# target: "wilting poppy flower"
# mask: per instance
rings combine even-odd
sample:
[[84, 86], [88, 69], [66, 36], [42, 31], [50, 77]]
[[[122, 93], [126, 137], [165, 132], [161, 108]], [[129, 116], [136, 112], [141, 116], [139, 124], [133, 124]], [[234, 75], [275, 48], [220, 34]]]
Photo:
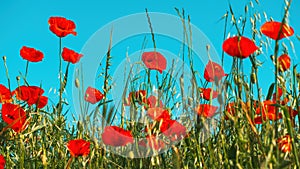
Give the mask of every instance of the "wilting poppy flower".
[[227, 53], [229, 55], [235, 57], [242, 58], [246, 58], [255, 52], [258, 48], [253, 41], [245, 37], [241, 36], [233, 36], [235, 37], [231, 37], [225, 40], [222, 46], [223, 51]]
[[142, 55], [142, 60], [146, 66], [147, 68], [159, 71], [161, 74], [162, 72], [162, 71], [166, 69], [166, 66], [167, 62], [165, 58], [161, 53], [157, 52], [144, 52]]
[[[263, 24], [260, 29], [263, 34], [270, 38], [274, 40], [279, 40], [286, 37], [292, 36], [294, 33], [294, 29], [286, 24], [282, 24], [281, 22], [271, 21], [270, 21]], [[281, 25], [282, 25], [281, 34], [280, 31]], [[278, 36], [279, 34], [279, 37]]]
[[209, 61], [206, 66], [204, 72], [204, 77], [208, 82], [212, 82], [217, 81], [217, 82], [223, 78], [225, 76], [227, 76], [227, 74], [225, 74], [223, 68], [218, 64], [214, 62], [210, 61]]
[[11, 102], [11, 95], [12, 95], [9, 89], [4, 86], [5, 85], [0, 84], [0, 103], [4, 103]]
[[[235, 103], [233, 102], [229, 103], [228, 103], [226, 107], [226, 111], [231, 115], [234, 116], [235, 114]], [[225, 113], [225, 120], [229, 120], [229, 118]]]
[[94, 104], [98, 102], [103, 99], [104, 95], [97, 89], [96, 88], [88, 87], [85, 93], [85, 100], [90, 103]]
[[44, 54], [40, 51], [30, 47], [23, 46], [20, 51], [20, 54], [22, 58], [31, 62], [38, 62], [42, 61], [43, 57], [44, 59]]
[[148, 97], [147, 101], [149, 108], [151, 108], [158, 107], [163, 108], [163, 104], [161, 100], [160, 99], [158, 104], [158, 98], [155, 96], [152, 95]]
[[24, 110], [18, 105], [16, 105], [9, 103], [7, 103], [2, 105], [2, 117], [3, 121], [7, 123], [11, 129], [12, 128], [15, 132], [21, 132], [25, 129], [27, 124], [26, 123], [26, 114]]
[[167, 110], [157, 107], [153, 108], [149, 108], [147, 112], [147, 114], [151, 119], [159, 121], [162, 120], [166, 120], [170, 119], [170, 115], [168, 111], [169, 110]]
[[289, 69], [291, 64], [291, 60], [289, 56], [286, 54], [284, 54], [278, 57], [278, 62], [279, 68], [278, 70], [282, 72], [283, 72]]
[[6, 161], [3, 155], [0, 155], [0, 169], [4, 169], [5, 167]]
[[171, 120], [171, 119], [169, 120], [164, 120], [161, 125], [160, 127], [160, 131], [172, 141], [178, 141], [185, 137], [187, 135], [186, 131], [186, 127], [184, 126], [180, 123], [175, 120]]
[[79, 61], [83, 55], [75, 52], [74, 50], [69, 49], [65, 47], [63, 48], [62, 57], [65, 61], [70, 62], [74, 64], [78, 62], [79, 62]]
[[139, 145], [143, 147], [149, 147], [155, 150], [160, 150], [164, 148], [165, 146], [165, 142], [162, 140], [153, 135], [149, 136], [150, 135], [146, 136], [146, 139], [144, 139], [138, 142]]
[[83, 156], [87, 156], [90, 152], [90, 142], [86, 141], [82, 139], [76, 139], [74, 140], [70, 140], [67, 145], [68, 149], [69, 149], [70, 153], [73, 157]]
[[104, 144], [112, 146], [124, 146], [130, 143], [133, 143], [133, 137], [131, 133], [131, 131], [124, 130], [124, 129], [117, 126], [108, 126], [104, 128], [104, 132], [102, 134], [102, 139]]
[[285, 153], [288, 152], [290, 152], [292, 148], [292, 147], [291, 143], [292, 144], [291, 140], [290, 135], [285, 135], [285, 136], [280, 138], [277, 140], [278, 146], [281, 151]]
[[50, 25], [50, 29], [56, 36], [60, 37], [64, 37], [68, 35], [68, 34], [72, 34], [76, 36], [78, 34], [75, 31], [75, 29], [76, 27], [74, 22], [65, 18], [61, 17], [50, 17], [48, 21], [49, 27]]
[[204, 117], [209, 118], [213, 116], [214, 116], [215, 112], [217, 111], [218, 107], [208, 104], [200, 104], [196, 109], [197, 114]]
[[219, 97], [218, 96], [218, 92], [216, 91], [212, 91], [212, 89], [210, 88], [199, 88], [199, 89], [201, 93], [201, 95], [204, 99], [209, 101], [210, 99], [211, 93], [212, 95], [212, 99]]
[[137, 91], [130, 92], [125, 104], [125, 106], [130, 106], [131, 103], [138, 102], [140, 104], [146, 104], [147, 106], [148, 102], [146, 95], [146, 90], [139, 90]]

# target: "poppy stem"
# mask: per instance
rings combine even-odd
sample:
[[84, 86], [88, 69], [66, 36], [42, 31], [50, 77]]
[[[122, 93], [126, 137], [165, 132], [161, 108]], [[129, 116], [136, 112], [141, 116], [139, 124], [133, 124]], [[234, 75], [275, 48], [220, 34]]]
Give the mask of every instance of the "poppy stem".
[[25, 79], [26, 79], [28, 72], [29, 65], [29, 61], [28, 60], [26, 64], [25, 75]]
[[7, 65], [6, 62], [6, 56], [3, 56], [4, 66], [6, 71], [6, 75], [8, 82], [8, 87], [11, 92], [10, 78]]
[[66, 168], [67, 169], [69, 169], [73, 159], [73, 157], [72, 155], [68, 161]]
[[62, 109], [62, 95], [63, 91], [62, 90], [62, 84], [63, 86], [62, 81], [62, 59], [61, 55], [62, 51], [62, 39], [60, 36], [59, 41], [59, 77], [60, 81], [59, 79], [60, 83], [59, 98], [58, 108], [57, 112], [58, 110], [58, 116], [60, 116]]

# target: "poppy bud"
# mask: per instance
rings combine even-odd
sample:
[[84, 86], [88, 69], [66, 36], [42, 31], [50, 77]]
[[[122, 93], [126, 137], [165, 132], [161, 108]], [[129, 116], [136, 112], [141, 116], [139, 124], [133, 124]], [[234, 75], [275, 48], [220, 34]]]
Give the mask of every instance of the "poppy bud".
[[3, 61], [6, 62], [6, 56], [3, 56]]
[[20, 80], [20, 76], [17, 76], [16, 79], [18, 82]]
[[257, 81], [255, 73], [252, 73], [251, 76], [251, 83], [255, 84]]
[[75, 79], [75, 84], [76, 88], [79, 88], [80, 87], [80, 83], [78, 78]]

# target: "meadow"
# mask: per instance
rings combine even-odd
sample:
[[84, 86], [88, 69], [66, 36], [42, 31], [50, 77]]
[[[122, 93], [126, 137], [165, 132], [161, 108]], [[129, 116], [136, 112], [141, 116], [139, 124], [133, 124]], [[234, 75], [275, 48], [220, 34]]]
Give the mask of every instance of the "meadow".
[[[8, 57], [2, 56], [2, 64], [7, 80], [0, 83], [1, 116], [0, 121], [0, 168], [85, 168], [89, 169], [102, 168], [138, 168], [185, 168], [300, 168], [299, 154], [299, 103], [300, 75], [297, 65], [292, 59], [295, 55], [294, 43], [299, 43], [300, 39], [289, 20], [289, 8], [294, 4], [290, 1], [284, 1], [282, 20], [275, 20], [253, 9], [260, 3], [249, 1], [245, 7], [243, 15], [236, 16], [233, 8], [229, 5], [228, 10], [220, 20], [224, 25], [224, 32], [221, 55], [220, 60], [215, 60], [214, 51], [208, 43], [201, 46], [192, 46], [195, 40], [191, 18], [183, 9], [174, 9], [180, 21], [182, 41], [179, 46], [177, 55], [171, 56], [160, 47], [160, 35], [155, 33], [152, 15], [146, 8], [144, 15], [150, 33], [142, 35], [141, 49], [133, 56], [124, 55], [125, 61], [119, 65], [113, 65], [120, 57], [112, 54], [117, 48], [113, 46], [114, 29], [111, 28], [105, 54], [97, 67], [94, 86], [86, 85], [85, 76], [91, 75], [83, 72], [84, 67], [80, 60], [88, 56], [67, 46], [72, 44], [64, 43], [64, 37], [77, 36], [76, 22], [63, 16], [53, 16], [48, 19], [49, 32], [58, 41], [57, 57], [59, 64], [52, 76], [58, 76], [57, 98], [49, 98], [41, 80], [29, 81], [31, 64], [43, 64], [44, 54], [38, 47], [24, 46], [20, 49], [20, 56], [26, 63], [26, 67], [19, 70], [10, 69], [7, 65]], [[268, 53], [272, 62], [273, 81], [267, 87], [259, 73], [265, 66], [258, 56]], [[74, 92], [77, 99], [75, 105], [68, 104], [66, 92]], [[203, 49], [206, 53], [199, 58], [195, 52], [197, 48]], [[10, 71], [20, 71], [16, 78], [10, 76]], [[73, 91], [66, 91], [66, 86], [71, 83], [74, 87]], [[113, 74], [113, 69], [117, 66], [121, 74]], [[268, 88], [268, 93], [262, 93], [262, 87]], [[224, 72], [224, 67], [230, 67], [230, 71]], [[115, 79], [119, 80], [121, 85], [116, 84]], [[71, 125], [70, 121], [74, 121], [77, 125]], [[73, 112], [76, 105], [78, 113]], [[71, 69], [75, 72], [72, 78]], [[229, 57], [231, 62], [225, 62]], [[71, 113], [73, 119], [69, 119]]]

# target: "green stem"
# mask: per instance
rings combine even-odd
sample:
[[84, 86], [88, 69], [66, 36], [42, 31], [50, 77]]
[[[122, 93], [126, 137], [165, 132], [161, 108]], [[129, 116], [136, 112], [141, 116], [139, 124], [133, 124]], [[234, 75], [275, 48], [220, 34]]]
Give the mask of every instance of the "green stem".
[[26, 79], [28, 72], [29, 65], [29, 61], [28, 60], [26, 64], [25, 75], [25, 79]]
[[62, 38], [59, 38], [59, 75], [60, 85], [59, 96], [59, 100], [58, 111], [57, 109], [58, 113], [58, 116], [60, 116], [62, 109], [62, 92], [63, 94], [62, 87], [63, 84], [62, 79], [62, 59], [61, 55], [62, 51]]

